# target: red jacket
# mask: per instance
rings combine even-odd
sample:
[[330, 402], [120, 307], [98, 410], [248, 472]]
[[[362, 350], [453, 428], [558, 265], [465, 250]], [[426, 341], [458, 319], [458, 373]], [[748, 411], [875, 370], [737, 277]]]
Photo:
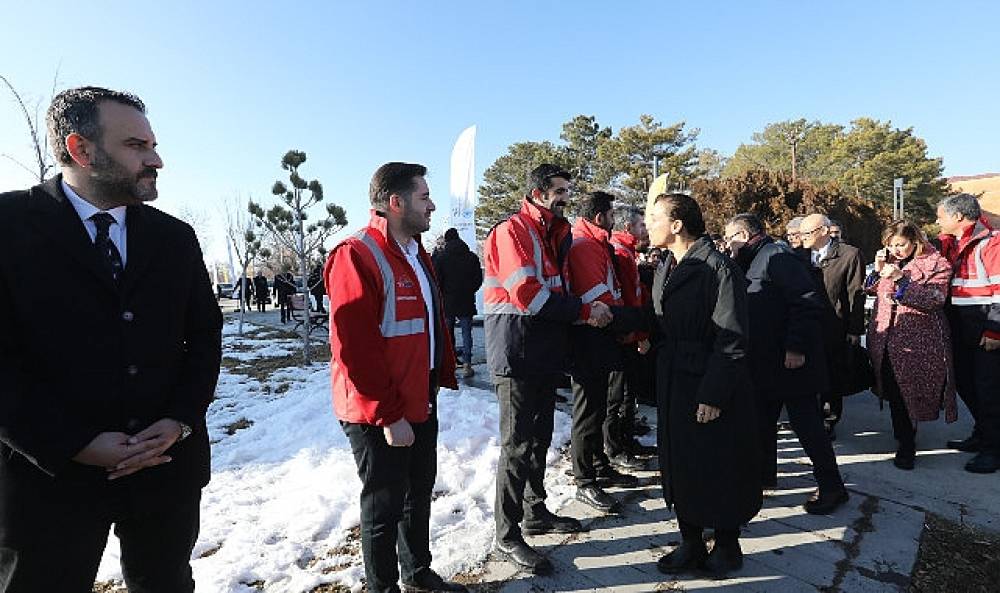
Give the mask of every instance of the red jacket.
[[[388, 239], [387, 219], [374, 213], [369, 226], [338, 244], [329, 256], [324, 269], [325, 285], [330, 298], [331, 383], [335, 413], [343, 421], [385, 426], [403, 418], [411, 422], [423, 422], [429, 418], [429, 378], [430, 358], [426, 308], [418, 279], [395, 240]], [[431, 261], [421, 245], [418, 254], [434, 294], [436, 358], [436, 370], [441, 385], [456, 388], [454, 355], [444, 327], [441, 300]]]
[[[637, 238], [626, 231], [614, 231], [611, 236], [611, 244], [614, 248], [622, 289], [624, 304], [631, 307], [642, 307], [650, 301], [650, 295], [640, 280], [638, 268]], [[636, 332], [626, 337], [625, 343], [633, 343], [648, 338], [648, 332]]]
[[561, 263], [569, 246], [570, 230], [568, 222], [525, 198], [520, 211], [495, 227], [488, 235], [483, 246], [485, 277], [483, 285], [487, 357], [491, 372], [496, 375], [513, 377], [548, 376], [565, 372], [568, 364], [568, 326], [575, 321], [589, 319], [590, 307], [567, 293]]
[[623, 287], [618, 275], [613, 257], [613, 251], [609, 241], [609, 232], [595, 225], [587, 219], [579, 217], [573, 227], [573, 244], [569, 252], [568, 263], [571, 274], [571, 292], [585, 303], [589, 303], [598, 300], [610, 306], [621, 306], [627, 304], [623, 297]]
[[978, 307], [985, 312], [983, 335], [995, 339], [1000, 339], [1000, 232], [991, 229], [986, 220], [982, 219], [967, 229], [960, 239], [950, 235], [941, 235], [942, 254], [951, 262], [953, 269], [950, 291], [950, 304], [957, 307]]

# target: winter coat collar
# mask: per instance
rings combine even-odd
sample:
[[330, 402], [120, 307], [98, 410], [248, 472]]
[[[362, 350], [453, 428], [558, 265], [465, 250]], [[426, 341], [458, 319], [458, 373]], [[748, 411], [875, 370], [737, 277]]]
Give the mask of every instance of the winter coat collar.
[[553, 236], [556, 232], [569, 229], [569, 223], [563, 218], [557, 217], [552, 211], [537, 204], [526, 197], [522, 202], [520, 213], [530, 219], [544, 236], [548, 237]]
[[573, 227], [573, 231], [575, 236], [593, 239], [599, 242], [603, 245], [609, 244], [610, 233], [606, 230], [596, 225], [587, 219], [581, 216], [577, 220]]
[[941, 253], [952, 262], [955, 262], [968, 247], [989, 236], [993, 231], [990, 225], [984, 217], [981, 217], [975, 224], [968, 227], [961, 237], [957, 238], [949, 234], [944, 234], [938, 235], [942, 246]]
[[611, 241], [619, 245], [628, 250], [634, 257], [637, 252], [637, 245], [638, 239], [630, 233], [626, 231], [616, 231], [611, 234]]
[[[392, 237], [388, 227], [388, 222], [386, 217], [381, 213], [373, 209], [371, 212], [371, 218], [368, 227], [369, 230], [374, 231], [373, 234], [383, 251], [387, 251], [395, 256], [406, 258], [397, 241]], [[426, 254], [420, 239], [420, 233], [412, 237], [416, 241], [418, 248], [418, 254], [422, 257]]]

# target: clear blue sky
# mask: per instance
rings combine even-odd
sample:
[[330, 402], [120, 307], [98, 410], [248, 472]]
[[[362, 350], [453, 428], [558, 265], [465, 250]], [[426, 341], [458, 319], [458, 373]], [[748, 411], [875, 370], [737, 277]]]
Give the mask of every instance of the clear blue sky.
[[[351, 229], [367, 222], [367, 183], [376, 166], [391, 159], [427, 163], [432, 194], [440, 206], [435, 225], [446, 223], [450, 151], [455, 138], [467, 125], [478, 124], [477, 165], [478, 175], [514, 141], [558, 139], [561, 124], [577, 114], [591, 114], [613, 128], [636, 123], [643, 112], [667, 123], [682, 121], [702, 131], [697, 144], [729, 154], [769, 122], [800, 117], [845, 124], [858, 115], [886, 119], [927, 139], [930, 155], [943, 157], [947, 176], [1000, 171], [1000, 51], [996, 44], [1000, 2], [596, 2], [584, 1], [342, 2], [309, 0], [298, 2], [69, 2], [4, 2], [0, 40], [0, 70], [31, 100], [47, 101], [53, 75], [59, 67], [59, 88], [91, 84], [131, 90], [145, 99], [166, 166], [161, 174], [159, 207], [171, 213], [186, 205], [220, 219], [220, 200], [235, 195], [269, 201], [272, 182], [284, 176], [278, 160], [291, 147], [309, 154], [301, 173], [324, 182], [327, 199], [347, 207]], [[5, 89], [0, 94], [0, 152], [30, 160], [24, 125]], [[32, 179], [5, 159], [0, 162], [0, 190], [27, 187]], [[222, 259], [225, 248], [220, 227], [207, 251]]]

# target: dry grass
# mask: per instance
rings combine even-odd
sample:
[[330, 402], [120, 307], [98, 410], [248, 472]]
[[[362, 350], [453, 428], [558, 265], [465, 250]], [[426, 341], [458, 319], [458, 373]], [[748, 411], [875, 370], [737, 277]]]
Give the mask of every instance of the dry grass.
[[953, 522], [936, 515], [928, 514], [921, 537], [917, 560], [911, 578], [909, 593], [932, 593], [948, 591], [967, 593], [983, 593], [996, 592], [1000, 576], [1000, 535], [983, 531]]
[[982, 194], [980, 201], [983, 208], [990, 214], [995, 225], [1000, 222], [1000, 174], [996, 175], [974, 179], [954, 180], [950, 181], [951, 186], [954, 191], [960, 191], [975, 194]]

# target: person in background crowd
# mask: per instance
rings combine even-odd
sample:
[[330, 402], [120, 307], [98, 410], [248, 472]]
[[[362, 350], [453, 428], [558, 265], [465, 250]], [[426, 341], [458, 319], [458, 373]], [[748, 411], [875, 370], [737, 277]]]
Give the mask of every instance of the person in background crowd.
[[431, 568], [430, 533], [431, 498], [436, 477], [438, 424], [437, 397], [439, 385], [456, 388], [453, 351], [444, 331], [444, 317], [431, 262], [418, 237], [427, 230], [435, 208], [425, 178], [425, 166], [391, 161], [376, 169], [370, 184], [371, 219], [368, 226], [340, 243], [330, 253], [322, 273], [330, 302], [331, 385], [335, 413], [351, 444], [360, 480], [361, 542], [368, 592], [397, 592], [400, 575], [404, 591], [467, 591], [463, 585], [445, 580]]
[[266, 305], [270, 290], [266, 278], [262, 272], [258, 272], [253, 279], [254, 294], [258, 312], [264, 312], [266, 309]]
[[805, 511], [814, 514], [828, 514], [847, 501], [848, 497], [829, 438], [824, 431], [823, 418], [816, 397], [828, 382], [821, 321], [827, 306], [807, 267], [787, 246], [776, 242], [766, 234], [762, 222], [753, 214], [738, 214], [727, 223], [725, 233], [734, 261], [744, 270], [747, 283], [749, 322], [749, 362], [756, 398], [761, 450], [762, 487], [775, 488], [777, 484], [777, 435], [776, 426], [782, 407], [786, 408], [790, 423], [811, 462], [818, 489], [805, 504]]
[[501, 451], [497, 467], [495, 514], [496, 526], [495, 551], [518, 567], [540, 575], [552, 572], [553, 564], [524, 541], [523, 535], [578, 532], [582, 528], [579, 520], [555, 515], [545, 507], [544, 471], [553, 428], [556, 387], [568, 369], [569, 346], [568, 328], [577, 321], [605, 327], [613, 319], [609, 307], [599, 300], [588, 303], [569, 293], [561, 265], [572, 242], [570, 226], [562, 214], [571, 197], [570, 173], [557, 166], [545, 163], [532, 170], [528, 177], [528, 191], [518, 212], [492, 229], [482, 246], [485, 266], [484, 303], [487, 358], [499, 402]]
[[970, 194], [958, 194], [944, 199], [937, 208], [937, 222], [941, 229], [942, 254], [951, 262], [953, 269], [949, 303], [946, 309], [951, 328], [957, 391], [969, 409], [975, 422], [974, 432], [967, 439], [948, 441], [949, 448], [978, 454], [964, 466], [967, 471], [975, 473], [991, 473], [1000, 468], [1000, 350], [1000, 233], [990, 228], [983, 216], [978, 200]]
[[832, 241], [842, 241], [846, 242], [846, 237], [844, 236], [842, 224], [839, 221], [831, 219], [831, 223], [829, 227], [829, 236]]
[[251, 310], [254, 296], [254, 285], [252, 280], [248, 277], [244, 276], [241, 280], [241, 309], [247, 310]]
[[288, 265], [284, 265], [281, 273], [277, 274], [274, 280], [273, 290], [274, 296], [279, 306], [280, 316], [281, 323], [286, 323], [290, 318], [290, 306], [289, 299], [297, 290], [293, 276]]
[[[617, 417], [612, 421], [616, 438], [619, 428], [623, 393], [617, 389], [624, 387], [621, 377], [623, 361], [618, 340], [621, 335], [610, 327], [601, 328], [580, 324], [571, 328], [572, 375], [574, 400], [572, 434], [572, 450], [573, 472], [577, 484], [576, 499], [603, 513], [619, 510], [619, 503], [603, 489], [602, 485], [633, 487], [639, 483], [635, 476], [620, 473], [613, 467], [605, 451], [606, 432], [609, 413]], [[602, 302], [611, 307], [617, 322], [623, 313], [622, 285], [609, 239], [614, 222], [614, 196], [606, 192], [596, 191], [583, 197], [579, 203], [579, 215], [572, 229], [573, 241], [567, 259], [569, 290], [584, 303]], [[644, 464], [621, 449], [617, 465], [625, 469], [639, 469]], [[617, 380], [613, 389], [610, 381], [613, 373]]]
[[788, 244], [794, 251], [802, 248], [802, 243], [799, 231], [804, 217], [797, 216], [788, 221], [786, 228], [786, 233], [785, 238]]
[[307, 280], [310, 294], [315, 302], [314, 308], [315, 312], [322, 314], [326, 313], [324, 305], [324, 298], [326, 295], [326, 290], [324, 285], [323, 272], [323, 264], [317, 264], [310, 272]]
[[858, 344], [865, 327], [864, 311], [865, 299], [864, 286], [865, 274], [861, 253], [857, 248], [830, 239], [829, 232], [830, 220], [823, 214], [810, 214], [803, 219], [799, 231], [803, 247], [810, 250], [815, 279], [823, 288], [830, 306], [825, 317], [826, 356], [829, 368], [830, 388], [821, 397], [825, 407], [828, 430], [831, 440], [836, 438], [835, 425], [843, 415], [843, 398], [847, 393], [852, 371], [850, 367], [848, 348]]
[[462, 337], [462, 349], [455, 348], [460, 354], [459, 362], [463, 367], [463, 376], [468, 379], [475, 375], [472, 363], [472, 353], [473, 341], [472, 332], [473, 318], [476, 313], [476, 294], [483, 282], [483, 273], [479, 258], [459, 236], [457, 229], [451, 227], [443, 234], [444, 244], [433, 257], [435, 268], [443, 295], [446, 324], [454, 341], [454, 329], [457, 321]]
[[866, 291], [876, 297], [873, 316], [868, 328], [866, 344], [876, 375], [877, 393], [889, 403], [894, 435], [898, 443], [894, 464], [902, 470], [914, 469], [916, 449], [916, 427], [918, 422], [936, 420], [944, 408], [946, 422], [953, 422], [958, 418], [951, 356], [951, 339], [947, 319], [944, 313], [952, 271], [950, 263], [929, 244], [920, 229], [910, 222], [897, 219], [886, 226], [882, 234], [883, 249], [876, 254], [873, 271], [865, 281]]
[[[683, 543], [656, 563], [659, 570], [667, 574], [703, 570], [718, 579], [742, 567], [743, 555], [738, 541], [740, 526], [756, 515], [762, 503], [754, 398], [749, 386], [750, 374], [746, 361], [748, 324], [745, 279], [735, 263], [717, 251], [707, 235], [700, 207], [691, 197], [683, 194], [660, 194], [645, 215], [651, 245], [668, 248], [677, 262], [668, 277], [664, 266], [658, 269], [652, 297], [654, 310], [663, 334], [657, 364], [659, 455], [663, 492], [668, 507], [674, 506]], [[702, 537], [704, 527], [714, 528], [715, 544], [709, 554]]]
[[[638, 424], [636, 419], [637, 403], [640, 399], [647, 401], [653, 397], [651, 381], [646, 377], [644, 357], [648, 355], [651, 347], [649, 332], [642, 331], [628, 334], [621, 339], [624, 373], [613, 372], [610, 380], [609, 405], [608, 415], [605, 424], [605, 448], [613, 464], [625, 460], [622, 454], [653, 454], [656, 448], [640, 445], [634, 438]], [[643, 212], [637, 208], [629, 208], [621, 213], [617, 221], [618, 229], [612, 233], [610, 242], [614, 249], [615, 262], [622, 288], [622, 297], [625, 305], [641, 309], [650, 303], [650, 292], [641, 279], [638, 265], [639, 253], [648, 250], [648, 235], [645, 225]], [[620, 400], [621, 404], [613, 409], [615, 402]]]

